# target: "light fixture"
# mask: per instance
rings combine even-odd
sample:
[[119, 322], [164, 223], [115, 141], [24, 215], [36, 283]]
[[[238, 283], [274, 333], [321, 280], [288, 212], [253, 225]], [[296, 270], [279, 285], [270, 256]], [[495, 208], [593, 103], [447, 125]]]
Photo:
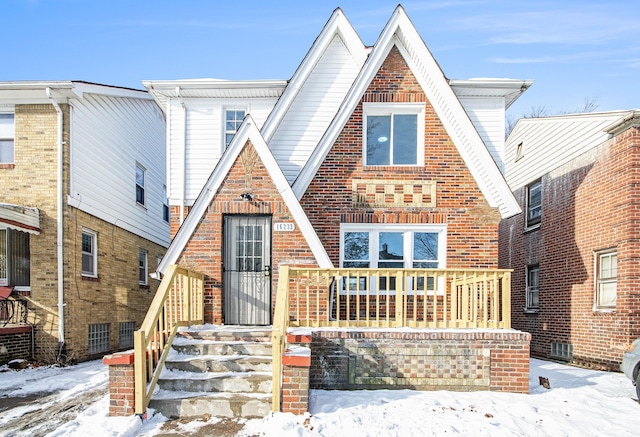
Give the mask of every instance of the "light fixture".
[[241, 199], [245, 200], [246, 201], [253, 201], [254, 197], [255, 196], [251, 193], [247, 192], [240, 195]]

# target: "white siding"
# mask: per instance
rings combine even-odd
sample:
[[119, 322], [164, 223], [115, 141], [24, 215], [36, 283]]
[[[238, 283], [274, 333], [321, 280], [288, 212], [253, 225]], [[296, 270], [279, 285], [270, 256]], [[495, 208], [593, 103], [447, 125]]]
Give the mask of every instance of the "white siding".
[[[260, 128], [278, 100], [276, 98], [236, 99], [201, 98], [181, 100], [170, 99], [167, 112], [168, 132], [169, 180], [168, 193], [171, 204], [180, 205], [183, 195], [186, 205], [192, 205], [220, 158], [224, 145], [223, 127], [224, 123], [224, 112], [227, 108], [232, 109], [244, 109], [250, 114]], [[185, 117], [186, 108], [186, 138], [184, 134]], [[183, 178], [186, 173], [186, 186], [183, 185]], [[184, 165], [184, 157], [186, 157], [186, 169]]]
[[[163, 186], [166, 172], [165, 147], [165, 124], [163, 115], [153, 100], [105, 96], [85, 93], [82, 99], [71, 101], [71, 163], [69, 204], [97, 217], [164, 246], [169, 246], [169, 226], [163, 219]], [[136, 162], [146, 168], [145, 181], [145, 207], [136, 204], [135, 176]]]
[[299, 92], [270, 141], [269, 145], [289, 182], [293, 182], [317, 145], [320, 139], [335, 116], [343, 100], [359, 71], [358, 65], [345, 46], [341, 38], [336, 35]]
[[505, 123], [504, 98], [486, 97], [461, 97], [460, 101], [493, 158], [502, 172], [504, 172], [504, 153], [505, 131]]
[[[511, 189], [515, 190], [524, 186], [581, 155], [608, 140], [610, 136], [603, 130], [627, 113], [619, 110], [619, 112], [584, 114], [542, 118], [520, 119], [506, 142], [505, 165], [505, 177]], [[522, 157], [516, 161], [517, 148], [522, 143]]]

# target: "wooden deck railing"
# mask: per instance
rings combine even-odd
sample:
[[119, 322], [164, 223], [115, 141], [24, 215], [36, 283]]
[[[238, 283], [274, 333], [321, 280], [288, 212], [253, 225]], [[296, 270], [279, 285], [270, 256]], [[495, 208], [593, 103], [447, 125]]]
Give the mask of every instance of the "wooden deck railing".
[[145, 412], [172, 343], [177, 331], [178, 327], [194, 324], [202, 324], [204, 319], [203, 306], [203, 292], [204, 276], [172, 264], [163, 278], [140, 329], [134, 332], [135, 414], [141, 414]]
[[338, 269], [296, 268], [283, 266], [280, 270], [273, 324], [273, 411], [280, 411], [280, 387], [282, 367], [281, 359], [286, 337], [288, 326], [309, 327], [463, 328], [485, 328], [510, 329], [510, 278], [511, 270], [491, 269]]

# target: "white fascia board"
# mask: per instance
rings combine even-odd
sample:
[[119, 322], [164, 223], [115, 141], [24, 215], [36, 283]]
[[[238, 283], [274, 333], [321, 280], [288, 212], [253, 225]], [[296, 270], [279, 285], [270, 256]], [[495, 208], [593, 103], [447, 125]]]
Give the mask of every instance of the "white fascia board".
[[129, 88], [84, 82], [72, 81], [74, 92], [78, 97], [82, 97], [83, 93], [95, 94], [112, 97], [131, 98], [147, 100], [151, 100], [154, 98], [145, 90], [138, 90]]
[[299, 200], [303, 196], [336, 139], [392, 47], [396, 45], [408, 63], [450, 136], [489, 204], [493, 207], [498, 207], [504, 219], [520, 212], [520, 208], [499, 169], [440, 68], [401, 6], [398, 6], [382, 32], [361, 72], [347, 96], [344, 104], [293, 185], [293, 190]]
[[209, 205], [247, 141], [250, 140], [268, 171], [277, 189], [293, 215], [296, 222], [307, 241], [320, 267], [327, 268], [333, 266], [316, 233], [299, 203], [293, 194], [285, 177], [250, 115], [246, 115], [245, 119], [222, 156], [197, 198], [185, 220], [172, 241], [166, 253], [158, 267], [159, 272], [164, 273], [171, 264], [175, 264], [182, 251], [188, 242]]
[[336, 34], [341, 37], [345, 45], [354, 58], [362, 65], [365, 61], [367, 56], [367, 49], [357, 33], [340, 8], [336, 8], [300, 64], [296, 70], [280, 99], [265, 122], [261, 131], [264, 138], [269, 143], [280, 123], [299, 93]]

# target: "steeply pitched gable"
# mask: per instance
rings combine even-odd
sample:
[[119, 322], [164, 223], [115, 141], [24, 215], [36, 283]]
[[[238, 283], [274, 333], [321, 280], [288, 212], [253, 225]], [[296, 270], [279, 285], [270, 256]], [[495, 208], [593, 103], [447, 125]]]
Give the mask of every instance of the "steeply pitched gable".
[[343, 103], [341, 108], [293, 185], [293, 191], [300, 200], [341, 131], [358, 104], [364, 93], [382, 64], [394, 46], [398, 49], [414, 74], [474, 178], [490, 206], [499, 208], [503, 218], [519, 213], [520, 209], [497, 166], [441, 70], [401, 6], [398, 6], [381, 34]]
[[259, 131], [250, 115], [248, 115], [236, 134], [207, 181], [185, 220], [176, 234], [170, 246], [158, 267], [159, 272], [164, 273], [169, 266], [176, 263], [206, 212], [208, 208], [245, 146], [250, 143], [257, 154], [257, 158], [261, 160], [278, 192], [295, 221], [298, 228], [303, 235], [320, 267], [332, 267], [332, 264], [302, 208]]

